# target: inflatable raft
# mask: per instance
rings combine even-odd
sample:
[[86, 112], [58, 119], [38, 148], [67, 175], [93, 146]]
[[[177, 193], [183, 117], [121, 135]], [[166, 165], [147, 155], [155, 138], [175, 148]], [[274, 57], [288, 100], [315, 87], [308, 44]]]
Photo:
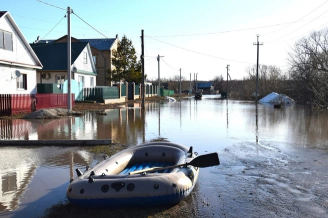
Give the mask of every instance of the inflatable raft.
[[83, 173], [77, 168], [78, 177], [72, 181], [67, 189], [66, 195], [69, 201], [76, 205], [86, 207], [115, 207], [138, 206], [150, 206], [176, 204], [189, 195], [194, 187], [198, 177], [199, 172], [199, 168], [192, 165], [186, 165], [195, 158], [197, 154], [192, 151], [192, 147], [189, 149], [184, 146], [178, 144], [162, 142], [156, 142], [139, 145], [126, 149], [99, 163], [92, 168], [88, 169]]

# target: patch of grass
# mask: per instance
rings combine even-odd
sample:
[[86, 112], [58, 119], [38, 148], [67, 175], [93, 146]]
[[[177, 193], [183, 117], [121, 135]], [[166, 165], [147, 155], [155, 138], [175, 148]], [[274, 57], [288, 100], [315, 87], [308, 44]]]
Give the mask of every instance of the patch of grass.
[[99, 145], [91, 148], [90, 151], [91, 153], [100, 154], [107, 154], [105, 155], [111, 156], [116, 153], [127, 148], [128, 146], [124, 144], [112, 144], [110, 145]]

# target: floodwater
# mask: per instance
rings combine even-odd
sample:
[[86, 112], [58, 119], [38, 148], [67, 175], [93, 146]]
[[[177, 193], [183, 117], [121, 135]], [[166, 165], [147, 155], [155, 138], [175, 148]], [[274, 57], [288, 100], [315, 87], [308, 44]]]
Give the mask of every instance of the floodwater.
[[[296, 105], [274, 110], [272, 105], [256, 105], [252, 102], [245, 101], [221, 100], [215, 95], [204, 95], [202, 100], [191, 98], [175, 102], [147, 102], [145, 112], [142, 111], [138, 103], [119, 109], [108, 110], [106, 115], [100, 115], [90, 112], [81, 117], [64, 118], [56, 120], [0, 120], [0, 140], [83, 139], [111, 139], [115, 143], [131, 146], [155, 140], [164, 140], [189, 146], [193, 146], [199, 155], [217, 151], [222, 165], [201, 169], [197, 184], [189, 198], [174, 207], [181, 211], [188, 207], [185, 215], [189, 217], [328, 217], [328, 112]], [[0, 150], [0, 216], [9, 217], [40, 217], [50, 207], [61, 202], [67, 204], [65, 193], [70, 179], [76, 177], [75, 168], [83, 168], [87, 165], [93, 165], [102, 159], [102, 155], [92, 153], [89, 147], [57, 147], [53, 146], [41, 147], [16, 147], [2, 146]], [[143, 209], [143, 216], [154, 216], [153, 212]], [[174, 216], [175, 212], [170, 213], [170, 209], [165, 208], [170, 216]], [[136, 214], [126, 215], [131, 217]]]

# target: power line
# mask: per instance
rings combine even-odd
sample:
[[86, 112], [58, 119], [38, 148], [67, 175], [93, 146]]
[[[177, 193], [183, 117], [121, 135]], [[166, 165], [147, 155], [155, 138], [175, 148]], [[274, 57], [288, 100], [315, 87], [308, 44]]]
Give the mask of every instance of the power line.
[[272, 44], [286, 42], [292, 40], [297, 39], [295, 38], [299, 38], [309, 33], [310, 32], [312, 32], [318, 29], [320, 29], [324, 26], [327, 26], [328, 23], [325, 23], [321, 25], [315, 28], [314, 28], [310, 31], [306, 31], [306, 32], [294, 37], [281, 41], [276, 41], [273, 42], [271, 41], [265, 43]]
[[324, 14], [328, 12], [328, 10], [325, 11], [325, 12], [321, 14], [317, 17], [313, 19], [309, 22], [305, 24], [297, 29], [289, 33], [284, 35], [281, 37], [268, 41], [269, 42], [275, 41], [279, 39], [283, 38], [297, 31], [307, 25], [320, 17]]
[[153, 38], [149, 36], [145, 36], [147, 37], [160, 42], [171, 46], [175, 47], [191, 52], [202, 55], [214, 58], [223, 60], [228, 61], [239, 63], [250, 64], [254, 64], [252, 63], [251, 63], [240, 61], [233, 60], [219, 57], [203, 53], [195, 51], [185, 48], [171, 44], [157, 39]]
[[252, 30], [258, 29], [271, 27], [276, 26], [285, 25], [290, 23], [284, 23], [282, 24], [277, 24], [264, 26], [258, 27], [254, 27], [242, 29], [233, 30], [229, 30], [217, 32], [203, 33], [190, 34], [172, 35], [154, 36], [147, 36], [150, 37], [184, 37], [195, 36], [210, 35], [221, 34], [225, 33], [238, 32]]
[[57, 24], [41, 39], [47, 38], [46, 37], [50, 32], [52, 32], [53, 29], [57, 27], [57, 26], [66, 16], [67, 15], [63, 16]]
[[328, 1], [325, 2], [310, 12], [306, 14], [306, 15], [302, 17], [298, 20], [294, 22], [291, 23], [291, 24], [284, 27], [275, 31], [268, 33], [262, 35], [264, 35], [271, 34], [277, 32], [290, 26], [295, 23], [299, 22], [304, 18], [310, 14], [315, 11], [323, 5], [327, 3]]
[[44, 4], [57, 8], [62, 10], [67, 11], [66, 9], [56, 6], [46, 2], [39, 0], [35, 0], [37, 1]]
[[75, 15], [82, 21], [90, 27], [101, 35], [108, 39], [110, 39], [108, 37], [103, 34], [91, 25], [88, 23], [74, 12], [73, 11], [72, 9], [72, 13]]
[[209, 35], [222, 34], [226, 33], [239, 32], [253, 30], [266, 28], [280, 26], [286, 25], [290, 25], [299, 22], [303, 22], [303, 20], [297, 20], [299, 21], [287, 22], [288, 23], [275, 24], [263, 26], [257, 27], [253, 27], [241, 29], [231, 30], [221, 31], [217, 32], [203, 33], [187, 34], [173, 35], [163, 35], [147, 36], [150, 37], [185, 37], [196, 36]]
[[171, 66], [162, 58], [161, 60], [168, 66], [174, 70], [179, 71], [179, 69], [175, 68], [174, 68]]

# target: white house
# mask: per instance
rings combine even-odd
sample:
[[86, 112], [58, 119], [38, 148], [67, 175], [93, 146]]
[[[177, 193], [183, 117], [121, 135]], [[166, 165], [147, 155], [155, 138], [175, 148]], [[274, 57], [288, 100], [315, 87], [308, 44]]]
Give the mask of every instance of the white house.
[[[43, 64], [43, 68], [37, 70], [37, 83], [45, 84], [50, 83], [59, 85], [63, 85], [68, 78], [67, 73], [67, 43], [65, 42], [63, 43], [44, 43], [30, 44], [36, 54]], [[94, 63], [89, 43], [85, 42], [71, 42], [71, 66], [72, 72], [71, 79], [83, 84], [82, 88], [95, 87], [96, 85], [96, 80], [97, 72]]]
[[16, 24], [9, 12], [5, 11], [0, 11], [0, 73], [1, 77], [0, 84], [0, 94], [36, 94], [36, 69], [42, 69], [42, 65], [40, 61]]

